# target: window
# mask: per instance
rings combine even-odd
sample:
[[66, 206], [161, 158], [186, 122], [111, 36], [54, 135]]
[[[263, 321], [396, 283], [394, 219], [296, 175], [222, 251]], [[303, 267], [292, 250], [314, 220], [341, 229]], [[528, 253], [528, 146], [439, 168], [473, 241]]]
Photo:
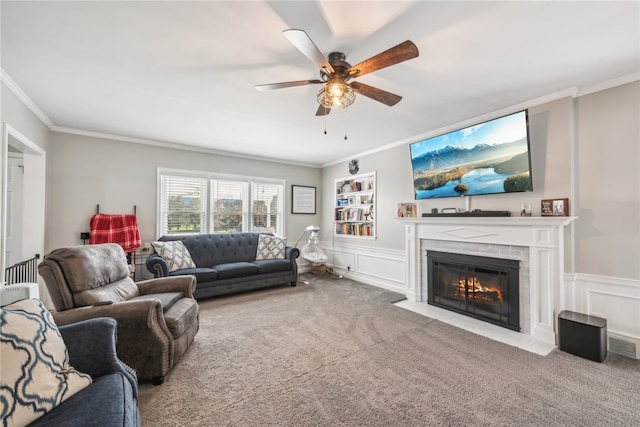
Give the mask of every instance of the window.
[[159, 207], [158, 212], [158, 236], [170, 234], [226, 233], [245, 232], [267, 232], [282, 236], [284, 228], [284, 181], [261, 178], [256, 178], [159, 169], [158, 192]]

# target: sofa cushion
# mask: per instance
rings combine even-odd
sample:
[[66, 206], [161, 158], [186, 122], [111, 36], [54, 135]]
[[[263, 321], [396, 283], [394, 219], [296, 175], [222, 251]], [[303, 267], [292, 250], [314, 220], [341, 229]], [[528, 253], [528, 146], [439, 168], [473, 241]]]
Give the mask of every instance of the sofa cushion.
[[229, 263], [217, 265], [213, 267], [218, 273], [218, 280], [251, 276], [258, 273], [258, 267], [252, 263], [246, 262], [232, 262], [234, 263]]
[[284, 259], [286, 250], [286, 240], [275, 236], [261, 234], [258, 239], [258, 245], [255, 260], [267, 260]]
[[122, 373], [115, 373], [96, 378], [93, 384], [78, 393], [63, 403], [54, 411], [39, 419], [28, 427], [59, 426], [93, 426], [108, 427], [139, 426], [139, 417], [136, 399], [134, 398], [131, 384]]
[[178, 271], [170, 274], [170, 276], [188, 275], [192, 275], [196, 277], [197, 283], [204, 283], [217, 280], [218, 278], [218, 274], [216, 270], [211, 268], [191, 268]]
[[167, 263], [169, 272], [173, 272], [179, 270], [196, 267], [189, 252], [183, 243], [184, 242], [177, 240], [179, 241], [161, 242], [153, 242], [151, 243], [156, 253], [164, 259]]
[[66, 346], [52, 316], [41, 301], [37, 299], [26, 299], [0, 308], [0, 371], [2, 375], [0, 381], [0, 408], [2, 419], [8, 421], [10, 425], [25, 425], [41, 417], [81, 390], [90, 385], [92, 381], [90, 376], [79, 372], [69, 365], [69, 359]]
[[201, 234], [185, 236], [173, 235], [166, 235], [159, 238], [159, 241], [167, 242], [181, 240], [190, 253], [193, 260], [197, 267], [211, 267], [221, 264], [237, 262], [249, 262], [255, 260], [259, 234], [257, 233], [224, 233], [220, 234]]
[[286, 272], [291, 270], [291, 261], [287, 260], [263, 260], [251, 262], [256, 265], [258, 269], [258, 273], [261, 274], [273, 273], [282, 272]]

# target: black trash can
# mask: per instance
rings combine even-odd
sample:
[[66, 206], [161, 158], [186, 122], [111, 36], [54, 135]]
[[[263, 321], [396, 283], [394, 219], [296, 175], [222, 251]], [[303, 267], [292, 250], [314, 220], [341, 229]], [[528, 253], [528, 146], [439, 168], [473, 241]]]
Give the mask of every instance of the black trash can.
[[588, 359], [599, 362], [603, 362], [607, 354], [607, 321], [603, 318], [570, 311], [562, 311], [558, 316], [558, 346], [560, 350]]

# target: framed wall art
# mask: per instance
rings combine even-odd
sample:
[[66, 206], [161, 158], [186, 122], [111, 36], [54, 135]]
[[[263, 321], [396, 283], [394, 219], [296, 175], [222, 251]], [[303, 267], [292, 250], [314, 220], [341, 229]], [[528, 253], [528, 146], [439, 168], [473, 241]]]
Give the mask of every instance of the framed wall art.
[[292, 185], [292, 201], [291, 214], [316, 214], [316, 187], [306, 186]]
[[562, 198], [560, 199], [545, 199], [541, 200], [541, 216], [569, 216], [569, 198]]

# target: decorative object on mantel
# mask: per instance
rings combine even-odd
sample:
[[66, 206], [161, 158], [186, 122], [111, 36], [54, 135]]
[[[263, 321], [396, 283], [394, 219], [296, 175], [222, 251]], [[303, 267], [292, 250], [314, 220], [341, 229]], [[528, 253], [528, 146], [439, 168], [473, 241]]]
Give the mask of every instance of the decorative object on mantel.
[[569, 198], [563, 198], [561, 199], [545, 199], [541, 200], [541, 216], [569, 216]]
[[531, 208], [531, 204], [529, 203], [523, 203], [521, 206], [520, 216], [531, 216], [532, 213]]
[[413, 217], [413, 218], [417, 217], [417, 211], [418, 211], [416, 203], [398, 203], [397, 217], [400, 218], [409, 218]]
[[350, 174], [355, 175], [359, 170], [359, 163], [357, 159], [354, 159], [350, 161], [348, 165], [348, 169]]

